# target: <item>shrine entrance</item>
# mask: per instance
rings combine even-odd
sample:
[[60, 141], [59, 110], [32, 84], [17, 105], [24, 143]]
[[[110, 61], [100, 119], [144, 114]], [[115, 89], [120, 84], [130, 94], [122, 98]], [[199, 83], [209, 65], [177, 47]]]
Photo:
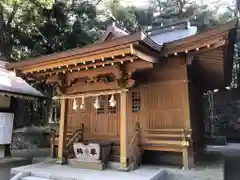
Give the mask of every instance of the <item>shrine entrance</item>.
[[[115, 137], [119, 137], [120, 127], [120, 101], [119, 94], [114, 94], [116, 95], [105, 95], [97, 97], [99, 102], [99, 108], [97, 109], [94, 107], [93, 102], [96, 101], [96, 97], [92, 97], [88, 98], [89, 103], [88, 101], [89, 106], [88, 106], [86, 111], [88, 111], [90, 115], [90, 120], [91, 132], [96, 132], [94, 133], [98, 134]], [[109, 102], [112, 97], [116, 102], [116, 106], [112, 107], [110, 106], [110, 102]]]

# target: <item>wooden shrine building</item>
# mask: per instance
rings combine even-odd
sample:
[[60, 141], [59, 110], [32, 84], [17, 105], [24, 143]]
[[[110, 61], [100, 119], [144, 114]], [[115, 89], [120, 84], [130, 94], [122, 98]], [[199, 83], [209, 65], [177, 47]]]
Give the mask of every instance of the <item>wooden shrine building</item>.
[[233, 20], [196, 35], [196, 27], [191, 26], [187, 23], [177, 24], [159, 29], [143, 31], [130, 34], [114, 25], [110, 26], [100, 41], [96, 43], [83, 47], [39, 57], [25, 61], [9, 64], [7, 69], [16, 71], [19, 75], [56, 85], [58, 94], [52, 99], [60, 100], [61, 106], [58, 145], [58, 160], [62, 162], [69, 152], [66, 148], [72, 148], [67, 141], [70, 132], [75, 132], [83, 127], [82, 141], [94, 141], [98, 140], [111, 142], [111, 152], [109, 161], [119, 161], [122, 169], [138, 163], [144, 151], [179, 152], [182, 156], [182, 164], [187, 168], [191, 166], [203, 145], [204, 124], [201, 109], [201, 101], [202, 95], [206, 90], [224, 87], [231, 82], [233, 48], [236, 34], [237, 21]]
[[12, 71], [7, 71], [6, 67], [8, 63], [3, 57], [0, 57], [0, 117], [1, 121], [0, 124], [1, 128], [0, 143], [0, 158], [5, 158], [3, 157], [11, 156], [10, 147], [10, 146], [12, 139], [12, 134], [14, 126], [14, 122], [18, 121], [18, 117], [16, 117], [16, 102], [18, 101], [22, 101], [19, 99], [34, 99], [45, 98], [43, 94], [31, 86], [25, 81], [21, 78], [16, 76], [16, 74]]

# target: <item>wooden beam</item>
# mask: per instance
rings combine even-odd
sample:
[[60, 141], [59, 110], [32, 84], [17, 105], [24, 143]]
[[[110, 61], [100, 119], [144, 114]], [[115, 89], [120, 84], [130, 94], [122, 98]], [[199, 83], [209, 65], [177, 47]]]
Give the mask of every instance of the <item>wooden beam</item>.
[[212, 51], [220, 47], [224, 47], [224, 46], [228, 45], [229, 42], [225, 41], [227, 40], [224, 40], [220, 41], [216, 43], [209, 47], [205, 47], [198, 51], [189, 52], [189, 56], [190, 55], [194, 56], [202, 54], [206, 52]]
[[129, 54], [130, 52], [130, 48], [126, 48], [122, 49], [113, 51], [106, 52], [102, 54], [99, 54], [91, 55], [79, 58], [77, 57], [72, 57], [72, 59], [66, 60], [65, 61], [53, 62], [52, 61], [40, 64], [34, 65], [24, 68], [22, 68], [22, 71], [23, 73], [36, 72], [48, 69], [61, 67], [63, 66], [72, 65], [84, 62], [100, 59], [104, 58], [108, 58], [121, 55], [124, 54]]
[[[67, 67], [59, 69], [56, 69], [56, 68], [50, 71], [43, 72], [34, 72], [34, 74], [37, 73], [38, 76], [45, 76], [51, 74], [57, 74], [65, 72], [69, 72], [70, 73], [69, 75], [70, 77], [72, 73], [83, 72], [83, 73], [92, 74], [89, 72], [91, 69], [91, 72], [95, 70], [99, 70], [103, 68], [103, 69], [107, 68], [111, 68], [113, 66], [117, 66], [120, 64], [125, 63], [132, 60], [137, 61], [137, 57], [131, 56], [127, 56], [126, 54], [126, 56], [119, 58], [118, 58], [107, 60], [102, 61], [88, 64], [83, 64], [75, 66]], [[31, 73], [27, 73], [27, 75], [29, 74]]]
[[149, 62], [154, 63], [158, 62], [158, 59], [154, 57], [144, 53], [140, 51], [135, 50], [134, 53], [135, 55], [141, 59], [146, 61]]
[[127, 126], [127, 96], [128, 92], [126, 91], [125, 91], [120, 94], [120, 168], [124, 169], [128, 169], [127, 158], [128, 140], [128, 136], [127, 131], [128, 127]]
[[57, 74], [50, 76], [46, 79], [46, 84], [52, 84], [59, 83], [59, 78]]
[[115, 94], [119, 94], [125, 91], [128, 91], [128, 89], [114, 89], [116, 90], [112, 90], [98, 91], [93, 91], [89, 92], [70, 95], [56, 96], [55, 95], [52, 99], [56, 100], [59, 99], [73, 99], [85, 97], [85, 98], [90, 97], [102, 96]]
[[118, 89], [120, 88], [117, 81], [114, 81], [109, 83], [105, 83], [101, 81], [100, 82], [96, 82], [87, 84], [83, 83], [85, 82], [79, 81], [77, 82], [71, 86], [72, 87], [67, 88], [67, 94], [84, 93], [84, 92], [95, 91], [103, 91], [107, 89], [107, 90], [111, 90]]
[[[172, 44], [165, 45], [165, 49], [162, 53], [162, 55], [166, 55], [183, 52], [189, 51], [187, 52], [192, 53], [199, 53], [202, 51], [206, 50], [210, 48], [213, 49], [228, 43], [226, 39], [222, 36], [218, 37], [214, 36], [200, 41], [186, 44], [182, 44], [178, 46], [169, 46]], [[198, 50], [198, 51], [196, 50], [197, 48]], [[207, 47], [210, 46], [209, 48]], [[194, 52], [191, 52], [192, 51]]]
[[153, 63], [144, 61], [142, 60], [137, 60], [132, 63], [127, 63], [126, 66], [126, 71], [131, 74], [132, 73], [133, 73], [138, 70], [150, 69], [153, 68]]
[[104, 67], [100, 68], [92, 69], [88, 71], [81, 71], [69, 73], [68, 77], [68, 81], [71, 81], [75, 79], [76, 78], [84, 77], [88, 77], [90, 79], [94, 79], [92, 78], [98, 76], [102, 74], [107, 74], [112, 73], [116, 75], [118, 77], [120, 77], [121, 74], [119, 69], [117, 65], [112, 65], [114, 66], [109, 66], [102, 68]]

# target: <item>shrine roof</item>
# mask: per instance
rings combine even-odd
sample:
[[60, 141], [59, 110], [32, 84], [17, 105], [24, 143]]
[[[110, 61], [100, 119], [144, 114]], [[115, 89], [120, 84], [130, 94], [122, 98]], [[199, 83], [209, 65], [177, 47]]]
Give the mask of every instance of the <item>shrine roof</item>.
[[237, 19], [232, 19], [232, 20], [220, 25], [214, 26], [216, 27], [211, 28], [204, 32], [199, 33], [195, 35], [186, 37], [182, 39], [175, 40], [171, 42], [163, 44], [162, 53], [162, 54], [166, 55], [167, 54], [173, 54], [177, 52], [183, 52], [195, 49], [200, 49], [201, 47], [205, 47], [213, 45], [222, 40], [224, 40], [228, 41], [230, 37], [229, 36], [229, 32], [232, 30], [236, 31], [237, 27]]
[[129, 48], [131, 43], [132, 44], [142, 44], [149, 47], [151, 49], [155, 51], [160, 52], [161, 50], [161, 46], [160, 46], [147, 36], [144, 32], [140, 31], [127, 36], [123, 36], [118, 38], [102, 42], [99, 42], [92, 44], [86, 46], [81, 48], [76, 48], [57, 53], [46, 55], [19, 62], [8, 64], [8, 69], [17, 69], [21, 67], [24, 67], [42, 63], [51, 62], [65, 58], [70, 58], [76, 56], [86, 56], [94, 54], [102, 54], [109, 51], [109, 49], [113, 50], [114, 49], [118, 49]]
[[[107, 59], [113, 51], [113, 56], [117, 55], [125, 51], [119, 51], [127, 48], [130, 55], [130, 50], [139, 48], [139, 44], [141, 48], [140, 52], [143, 48], [149, 53], [147, 54], [151, 56], [151, 54], [156, 57], [156, 55], [160, 57], [165, 55], [166, 56], [175, 54], [182, 53], [201, 48], [212, 46], [222, 40], [221, 35], [226, 34], [231, 30], [235, 28], [237, 20], [233, 18], [233, 20], [226, 23], [213, 28], [201, 33], [195, 35], [196, 31], [193, 27], [191, 31], [184, 31], [192, 27], [185, 23], [167, 27], [162, 29], [154, 29], [144, 32], [143, 30], [135, 33], [131, 34], [119, 28], [115, 24], [110, 26], [99, 42], [79, 48], [77, 48], [57, 53], [42, 56], [19, 62], [8, 64], [7, 67], [9, 69], [15, 69], [20, 70], [39, 65], [39, 64], [44, 65], [48, 64], [47, 68], [48, 68], [57, 61], [56, 68], [61, 63], [66, 66], [70, 65], [72, 64], [66, 64], [66, 62], [71, 63], [75, 63], [70, 59], [78, 59], [78, 63], [95, 60], [96, 59], [101, 59], [102, 55], [108, 53]], [[160, 37], [165, 37], [166, 39], [159, 40]], [[179, 31], [183, 32], [178, 35]], [[170, 36], [171, 34], [171, 38], [166, 38]], [[115, 50], [117, 52], [114, 54]]]
[[2, 61], [0, 61], [0, 94], [2, 94], [8, 96], [17, 96], [15, 97], [24, 96], [43, 97], [43, 95], [42, 93], [38, 91], [21, 78], [16, 76], [14, 72], [10, 71], [5, 68], [7, 63]]

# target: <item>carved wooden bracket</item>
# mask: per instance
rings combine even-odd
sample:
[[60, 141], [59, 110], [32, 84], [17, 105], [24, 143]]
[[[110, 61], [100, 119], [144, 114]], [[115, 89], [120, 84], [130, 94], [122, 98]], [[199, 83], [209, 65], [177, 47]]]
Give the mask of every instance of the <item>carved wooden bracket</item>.
[[49, 84], [56, 84], [56, 91], [57, 95], [61, 95], [65, 93], [67, 86], [66, 75], [64, 74], [60, 74], [58, 75], [54, 75], [47, 78], [46, 83]]
[[132, 79], [132, 73], [138, 70], [152, 68], [152, 63], [147, 62], [139, 60], [133, 63], [122, 64], [120, 65], [109, 66], [102, 68], [98, 68], [85, 71], [80, 71], [67, 74], [54, 75], [47, 78], [47, 83], [56, 84], [57, 86], [57, 94], [63, 94], [64, 92], [71, 93], [77, 93], [96, 90], [112, 89], [123, 88], [130, 88], [134, 86], [136, 80]]

